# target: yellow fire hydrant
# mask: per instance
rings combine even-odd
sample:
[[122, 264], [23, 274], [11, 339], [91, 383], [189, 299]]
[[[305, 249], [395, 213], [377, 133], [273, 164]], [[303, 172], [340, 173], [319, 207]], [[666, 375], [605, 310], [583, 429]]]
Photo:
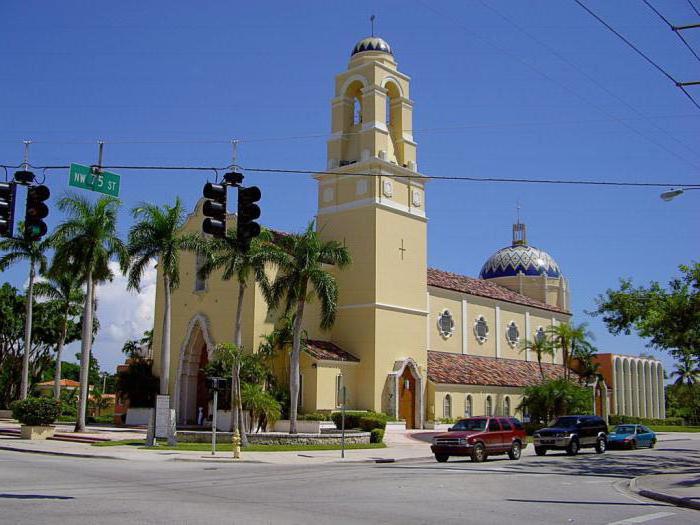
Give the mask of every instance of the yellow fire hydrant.
[[241, 439], [240, 434], [238, 429], [236, 429], [232, 437], [232, 441], [233, 455], [234, 459], [240, 459], [241, 445]]

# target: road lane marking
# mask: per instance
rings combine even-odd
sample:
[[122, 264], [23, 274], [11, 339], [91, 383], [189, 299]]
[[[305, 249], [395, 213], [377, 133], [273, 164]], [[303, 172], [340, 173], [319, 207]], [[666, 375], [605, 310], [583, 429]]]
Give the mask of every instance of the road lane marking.
[[674, 515], [676, 513], [670, 512], [659, 512], [657, 513], [647, 514], [614, 522], [609, 523], [608, 525], [622, 525], [642, 523]]

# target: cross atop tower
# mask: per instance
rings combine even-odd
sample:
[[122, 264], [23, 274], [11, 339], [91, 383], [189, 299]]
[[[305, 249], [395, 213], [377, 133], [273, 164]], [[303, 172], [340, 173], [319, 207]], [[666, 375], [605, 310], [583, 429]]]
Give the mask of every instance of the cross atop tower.
[[520, 218], [520, 212], [521, 206], [519, 202], [520, 201], [516, 201], [516, 210], [517, 222], [513, 226], [513, 239], [512, 244], [513, 246], [522, 245], [527, 245], [526, 228], [525, 224], [521, 223]]
[[374, 37], [374, 22], [376, 17], [373, 13], [370, 17], [371, 29], [371, 36]]

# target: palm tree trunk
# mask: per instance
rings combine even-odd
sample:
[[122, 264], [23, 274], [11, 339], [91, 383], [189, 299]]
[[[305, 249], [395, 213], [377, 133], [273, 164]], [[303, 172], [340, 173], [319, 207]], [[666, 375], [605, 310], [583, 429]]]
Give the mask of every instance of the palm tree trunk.
[[304, 300], [305, 292], [302, 295], [297, 305], [297, 309], [293, 327], [293, 347], [291, 356], [290, 371], [290, 412], [289, 416], [290, 422], [290, 434], [296, 434], [297, 430], [296, 426], [297, 418], [298, 401], [300, 384], [300, 365], [301, 335], [302, 321], [305, 302]]
[[[242, 406], [240, 383], [240, 360], [238, 360], [234, 366], [232, 373], [232, 394], [235, 392], [235, 396], [232, 395], [232, 399], [233, 418], [234, 424], [233, 431], [239, 430], [241, 441], [241, 445], [244, 447], [248, 446], [248, 441], [246, 433], [246, 428]], [[234, 328], [234, 340], [236, 345], [240, 352], [242, 348], [242, 318], [244, 297], [246, 289], [246, 282], [239, 282], [237, 304], [236, 314]]]
[[160, 395], [168, 395], [169, 385], [170, 361], [170, 344], [171, 310], [171, 294], [170, 279], [165, 272], [163, 276], [164, 294], [164, 309], [163, 330], [160, 361]]
[[87, 407], [90, 354], [91, 350], [93, 330], [94, 287], [92, 272], [87, 275], [87, 287], [83, 315], [80, 368], [80, 385], [79, 402], [77, 420], [74, 432], [84, 432], [86, 423], [85, 419]]
[[33, 314], [33, 289], [35, 274], [35, 268], [33, 260], [30, 264], [30, 270], [28, 290], [27, 294], [26, 313], [23, 362], [22, 367], [21, 390], [20, 395], [21, 399], [26, 399], [28, 394], [29, 386], [29, 357], [31, 349], [32, 316]]
[[542, 356], [541, 352], [537, 352], [536, 354], [537, 356], [539, 369], [541, 374], [542, 379], [543, 383], [545, 380], [545, 376], [542, 365]]
[[61, 360], [62, 352], [67, 333], [67, 313], [64, 318], [62, 331], [58, 342], [56, 354], [56, 366], [54, 384], [54, 396], [55, 400], [59, 401], [61, 392]]

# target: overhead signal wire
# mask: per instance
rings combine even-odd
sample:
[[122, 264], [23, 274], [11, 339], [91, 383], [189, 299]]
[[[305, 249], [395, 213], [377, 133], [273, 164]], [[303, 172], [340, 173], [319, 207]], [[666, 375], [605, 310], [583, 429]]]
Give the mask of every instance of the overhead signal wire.
[[[695, 155], [699, 154], [693, 148], [656, 123], [650, 118], [609, 89], [593, 76], [589, 74], [555, 49], [544, 42], [526, 30], [500, 11], [485, 1], [479, 0], [482, 5], [500, 17], [526, 36], [547, 50], [560, 60], [581, 74], [589, 81], [639, 116], [644, 120]], [[682, 156], [658, 142], [648, 137], [637, 129], [625, 123], [625, 122], [633, 119], [612, 118], [616, 121], [643, 138], [675, 157], [697, 168], [700, 166]], [[607, 114], [603, 109], [593, 106], [600, 111]]]
[[700, 110], [700, 105], [685, 88], [682, 83], [678, 81], [662, 67], [634, 44], [625, 37], [583, 3], [581, 0], [573, 0], [575, 2], [611, 32], [620, 39], [650, 64], [678, 87], [695, 106], [696, 108]]
[[689, 50], [698, 61], [700, 61], [700, 57], [686, 40], [678, 29], [662, 14], [647, 0], [642, 0], [660, 19], [664, 21]]
[[693, 0], [687, 0], [693, 10], [695, 11], [696, 15], [700, 16], [700, 10], [696, 7], [692, 1]]
[[[515, 183], [566, 185], [606, 186], [611, 187], [671, 187], [700, 188], [700, 184], [693, 184], [674, 182], [638, 182], [616, 181], [578, 180], [548, 179], [515, 178], [503, 177], [436, 176], [415, 173], [415, 175], [394, 175], [394, 177], [406, 179], [440, 180], [451, 181]], [[316, 174], [325, 175], [379, 177], [386, 176], [380, 173], [368, 172], [345, 172], [321, 170], [278, 168], [246, 167], [237, 165], [217, 166], [178, 166], [156, 165], [105, 165], [99, 168], [104, 169], [150, 171], [164, 170], [169, 171], [212, 171], [216, 173], [231, 169], [239, 169], [250, 172], [277, 174]], [[28, 168], [46, 170], [70, 169], [70, 165], [49, 165], [43, 166], [28, 164]], [[25, 165], [24, 164], [16, 165], [0, 164], [1, 169], [15, 169]]]

